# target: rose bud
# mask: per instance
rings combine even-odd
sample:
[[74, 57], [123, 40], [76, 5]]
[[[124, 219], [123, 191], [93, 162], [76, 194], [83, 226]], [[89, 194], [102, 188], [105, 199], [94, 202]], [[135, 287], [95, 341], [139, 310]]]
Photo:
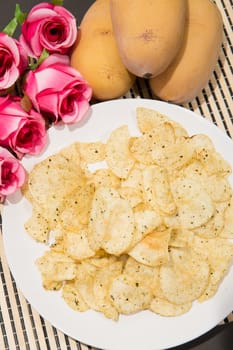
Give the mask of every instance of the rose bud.
[[6, 97], [0, 97], [0, 146], [6, 147], [13, 151], [18, 157], [22, 157], [25, 154], [29, 154], [34, 155], [40, 153], [44, 147], [46, 142], [47, 137], [46, 132], [45, 122], [42, 116], [38, 113], [32, 109], [27, 113], [21, 106], [20, 99], [15, 97], [8, 96]]
[[0, 33], [0, 63], [1, 61], [0, 70], [0, 90], [5, 90], [11, 87], [16, 81], [26, 68], [28, 63], [26, 53], [18, 41], [4, 33]]
[[42, 113], [55, 123], [59, 121], [66, 123], [74, 123], [80, 121], [84, 116], [89, 108], [89, 103], [92, 93], [92, 89], [78, 71], [66, 64], [65, 63], [65, 57], [60, 55], [51, 55], [36, 69], [29, 72], [24, 87], [25, 92], [30, 99], [34, 107], [38, 112]]
[[26, 174], [25, 170], [19, 161], [19, 160], [14, 157], [9, 151], [4, 148], [0, 147], [0, 202], [3, 203], [6, 196], [13, 194], [16, 190], [24, 184], [26, 176]]
[[37, 5], [32, 8], [22, 26], [22, 33], [19, 40], [27, 52], [28, 55], [32, 57], [39, 58], [44, 48], [50, 53], [57, 53], [66, 54], [74, 44], [77, 36], [77, 26], [75, 17], [67, 10], [61, 6], [57, 6], [46, 2], [44, 2]]

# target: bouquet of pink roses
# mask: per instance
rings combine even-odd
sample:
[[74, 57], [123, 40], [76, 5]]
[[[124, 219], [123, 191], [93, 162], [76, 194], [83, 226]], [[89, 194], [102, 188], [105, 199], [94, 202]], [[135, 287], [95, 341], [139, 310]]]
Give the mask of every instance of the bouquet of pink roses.
[[[33, 155], [40, 153], [46, 142], [46, 131], [48, 127], [58, 122], [73, 123], [80, 121], [88, 110], [92, 92], [91, 88], [78, 71], [70, 67], [69, 55], [76, 40], [78, 31], [76, 21], [73, 15], [62, 6], [62, 1], [43, 2], [33, 7], [28, 14], [23, 13], [16, 4], [15, 16], [0, 34], [0, 201], [3, 202], [6, 196], [11, 194], [25, 183], [26, 172], [19, 160], [26, 154]], [[13, 38], [17, 25], [21, 25], [21, 34], [18, 39]]]

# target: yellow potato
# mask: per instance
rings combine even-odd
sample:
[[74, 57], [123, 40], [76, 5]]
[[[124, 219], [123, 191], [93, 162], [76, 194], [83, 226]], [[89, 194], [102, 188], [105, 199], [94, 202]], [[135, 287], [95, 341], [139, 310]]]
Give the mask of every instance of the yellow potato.
[[163, 100], [170, 101], [177, 103], [186, 103], [192, 100], [205, 86], [210, 78], [218, 59], [220, 48], [222, 43], [223, 29], [221, 14], [216, 5], [211, 0], [187, 0], [187, 14], [185, 30], [185, 34], [181, 48], [169, 66], [160, 74], [151, 79], [149, 83], [152, 90], [155, 95]]
[[183, 0], [175, 0], [171, 1], [163, 0], [143, 0], [110, 0], [113, 28], [121, 57], [127, 69], [137, 76], [147, 78], [154, 76], [162, 72], [170, 63], [174, 58], [178, 51], [181, 45], [184, 31], [186, 7], [186, 2]]
[[93, 96], [99, 100], [104, 100], [116, 98], [122, 96], [130, 89], [134, 82], [135, 78], [131, 73], [129, 73], [123, 64], [119, 54], [115, 38], [113, 33], [111, 17], [110, 15], [109, 0], [98, 0], [91, 5], [85, 14], [79, 26], [80, 32], [78, 36], [76, 45], [71, 56], [71, 66], [77, 69], [89, 83], [93, 90]]

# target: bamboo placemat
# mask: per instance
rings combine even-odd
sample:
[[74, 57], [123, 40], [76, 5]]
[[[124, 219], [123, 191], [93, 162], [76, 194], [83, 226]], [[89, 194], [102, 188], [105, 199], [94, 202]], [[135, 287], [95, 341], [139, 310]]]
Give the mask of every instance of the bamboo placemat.
[[[18, 289], [8, 267], [3, 248], [2, 235], [0, 235], [0, 326], [0, 350], [59, 350], [95, 350], [92, 348], [82, 344], [67, 336], [55, 328], [48, 322], [39, 315], [27, 301]], [[194, 100], [184, 106], [208, 119], [215, 124], [226, 133], [229, 137], [233, 138], [233, 95], [232, 88], [233, 76], [232, 72], [233, 58], [233, 35], [232, 31], [233, 9], [233, 4], [232, 0], [217, 0], [216, 2], [221, 12], [224, 23], [224, 39], [217, 66], [208, 84]], [[133, 88], [122, 98], [153, 98], [147, 83], [148, 82], [138, 79]], [[233, 321], [233, 315], [232, 313], [221, 323], [225, 323]]]

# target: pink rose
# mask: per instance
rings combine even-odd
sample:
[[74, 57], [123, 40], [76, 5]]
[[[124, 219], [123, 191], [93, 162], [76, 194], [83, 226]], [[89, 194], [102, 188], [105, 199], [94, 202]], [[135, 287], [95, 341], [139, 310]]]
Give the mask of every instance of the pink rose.
[[22, 72], [26, 69], [27, 65], [27, 57], [26, 53], [18, 41], [12, 38], [4, 33], [0, 33], [0, 60], [1, 64], [0, 65], [0, 90], [4, 90], [7, 89], [13, 85], [19, 77]]
[[20, 37], [20, 42], [25, 48], [29, 56], [39, 58], [44, 48], [50, 53], [57, 53], [66, 54], [76, 40], [77, 34], [77, 26], [75, 17], [67, 10], [63, 7], [54, 5], [50, 3], [45, 2], [37, 5], [32, 8], [22, 26], [22, 33]]
[[82, 119], [89, 108], [89, 103], [92, 93], [92, 89], [87, 83], [78, 71], [68, 65], [61, 62], [61, 57], [65, 63], [65, 57], [62, 58], [60, 55], [51, 55], [35, 70], [29, 72], [26, 81], [24, 88], [26, 93], [29, 97], [35, 109], [40, 112], [46, 115], [56, 123], [61, 120], [65, 123], [74, 123], [79, 121]]
[[13, 193], [20, 187], [24, 184], [26, 176], [26, 174], [25, 170], [18, 160], [7, 150], [1, 147], [0, 148], [0, 202], [4, 201], [5, 197]]
[[45, 145], [46, 141], [46, 131], [45, 122], [41, 115], [32, 109], [27, 113], [21, 106], [19, 98], [13, 98], [8, 96], [6, 97], [0, 97], [0, 146], [6, 147], [13, 151], [18, 157], [22, 157], [25, 154], [32, 154], [30, 155], [38, 154], [42, 150]]

